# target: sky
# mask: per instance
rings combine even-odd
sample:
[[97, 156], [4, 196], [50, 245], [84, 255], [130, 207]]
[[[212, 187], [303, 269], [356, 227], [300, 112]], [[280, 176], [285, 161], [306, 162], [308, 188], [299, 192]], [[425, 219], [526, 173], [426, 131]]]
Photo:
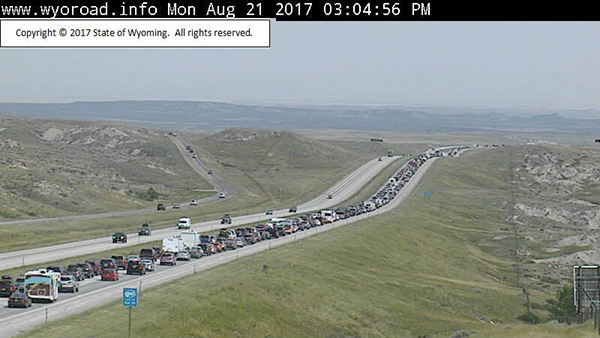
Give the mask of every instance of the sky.
[[136, 99], [201, 100], [253, 103], [325, 103], [426, 105], [488, 107], [540, 107], [554, 109], [600, 109], [600, 38], [600, 23], [588, 22], [385, 22], [272, 22], [271, 49], [70, 49], [48, 49], [0, 50], [0, 102], [57, 102]]

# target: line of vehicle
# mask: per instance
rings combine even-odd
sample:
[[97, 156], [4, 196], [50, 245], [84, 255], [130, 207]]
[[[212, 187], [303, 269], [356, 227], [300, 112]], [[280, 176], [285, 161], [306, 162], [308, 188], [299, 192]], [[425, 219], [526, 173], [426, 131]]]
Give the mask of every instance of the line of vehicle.
[[[0, 270], [4, 270], [25, 265], [37, 264], [109, 250], [114, 248], [110, 236], [93, 239], [37, 248], [4, 253], [0, 254]], [[400, 157], [387, 157], [379, 161], [375, 159], [368, 162], [337, 183], [323, 194], [310, 201], [298, 206], [298, 214], [322, 209], [336, 205], [351, 197], [392, 162]], [[151, 236], [139, 236], [133, 233], [126, 244], [119, 244], [119, 247], [130, 246], [160, 240], [165, 237], [178, 234], [179, 230], [172, 228], [154, 230]], [[294, 213], [289, 213], [287, 209], [273, 211], [273, 215], [266, 215], [262, 213], [232, 217], [233, 221], [229, 227], [234, 227], [266, 220], [272, 217], [281, 217], [294, 215]], [[210, 231], [222, 227], [219, 220], [213, 220], [193, 224], [191, 229], [201, 232]], [[333, 198], [327, 199], [328, 194], [333, 194]]]

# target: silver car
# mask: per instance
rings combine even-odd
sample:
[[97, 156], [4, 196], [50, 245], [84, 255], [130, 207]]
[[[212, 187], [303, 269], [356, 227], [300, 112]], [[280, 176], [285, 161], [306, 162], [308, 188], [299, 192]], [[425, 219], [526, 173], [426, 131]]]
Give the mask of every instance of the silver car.
[[177, 253], [177, 260], [183, 260], [188, 261], [192, 258], [191, 257], [188, 251], [182, 251]]
[[59, 287], [58, 285], [59, 292], [70, 292], [74, 293], [79, 291], [79, 285], [78, 281], [76, 281], [74, 277], [70, 275], [61, 275], [61, 276], [59, 280]]

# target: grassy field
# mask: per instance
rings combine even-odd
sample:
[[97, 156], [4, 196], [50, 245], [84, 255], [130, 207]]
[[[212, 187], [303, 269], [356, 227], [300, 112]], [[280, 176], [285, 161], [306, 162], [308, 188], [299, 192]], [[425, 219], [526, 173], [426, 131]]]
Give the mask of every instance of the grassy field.
[[140, 195], [152, 187], [164, 198], [186, 200], [197, 189], [211, 189], [210, 185], [189, 168], [175, 147], [163, 133], [140, 128], [130, 127], [105, 122], [51, 121], [0, 116], [0, 176], [2, 180], [0, 187], [0, 220], [72, 215], [144, 208], [156, 204]]
[[[502, 338], [515, 337], [588, 337], [593, 330], [588, 326], [565, 327], [560, 325], [527, 326], [517, 323], [515, 317], [526, 312], [514, 262], [504, 240], [493, 241], [499, 235], [510, 235], [510, 226], [504, 221], [510, 210], [504, 205], [511, 192], [507, 182], [506, 149], [473, 152], [459, 158], [439, 161], [429, 172], [409, 200], [392, 212], [222, 266], [209, 271], [148, 290], [141, 297], [141, 307], [134, 310], [133, 337], [448, 337], [460, 330], [473, 331], [472, 337]], [[21, 337], [65, 337], [76, 327], [79, 335], [87, 337], [121, 337], [126, 335], [126, 309], [116, 302], [28, 332]], [[534, 292], [532, 302], [533, 311], [544, 318], [544, 301], [552, 296]], [[432, 191], [433, 195], [428, 201], [423, 198], [424, 191]], [[124, 324], [107, 327], [107, 322]]]
[[303, 201], [309, 200], [366, 162], [378, 156], [385, 156], [388, 148], [394, 148], [397, 153], [416, 152], [427, 148], [422, 145], [386, 145], [365, 141], [318, 141], [291, 132], [241, 129], [232, 128], [213, 135], [188, 134], [181, 136], [187, 143], [191, 143], [203, 160], [219, 175], [235, 186], [243, 189], [242, 196], [257, 203], [267, 202], [272, 207], [285, 207]]

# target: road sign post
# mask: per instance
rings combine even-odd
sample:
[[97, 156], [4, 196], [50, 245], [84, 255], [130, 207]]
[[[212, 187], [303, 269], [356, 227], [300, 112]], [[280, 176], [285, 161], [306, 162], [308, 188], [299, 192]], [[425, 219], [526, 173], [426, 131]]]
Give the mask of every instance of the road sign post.
[[138, 297], [139, 293], [137, 288], [124, 288], [123, 290], [122, 305], [129, 308], [129, 310], [128, 337], [131, 337], [132, 331], [132, 307], [138, 307]]

